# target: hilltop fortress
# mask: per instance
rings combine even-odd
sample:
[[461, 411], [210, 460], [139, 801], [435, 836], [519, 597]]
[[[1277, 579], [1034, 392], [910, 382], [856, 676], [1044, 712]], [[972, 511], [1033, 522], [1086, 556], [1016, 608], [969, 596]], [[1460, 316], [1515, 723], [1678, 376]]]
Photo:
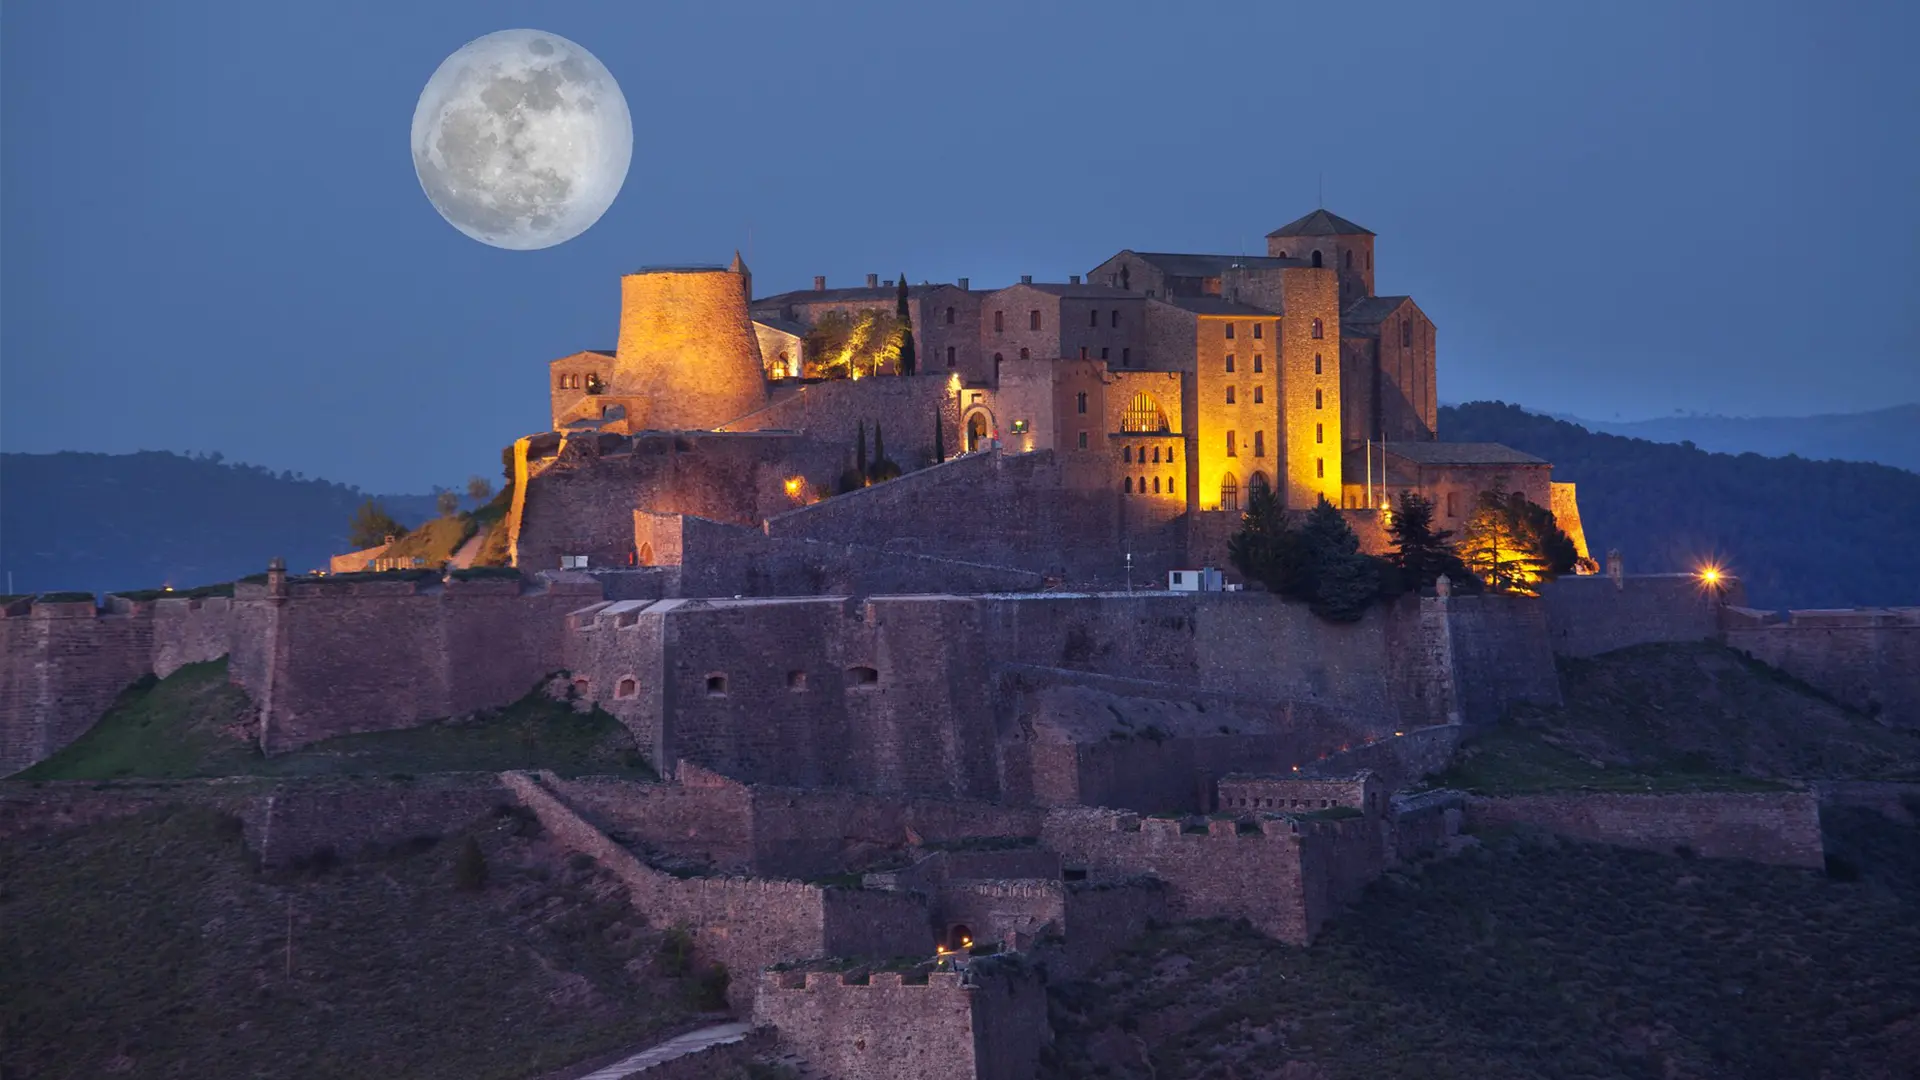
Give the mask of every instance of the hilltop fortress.
[[[1266, 487], [1292, 509], [1334, 503], [1370, 551], [1386, 548], [1385, 507], [1407, 490], [1433, 500], [1439, 527], [1460, 529], [1479, 491], [1499, 483], [1550, 509], [1587, 555], [1574, 493], [1543, 461], [1498, 445], [1436, 442], [1435, 326], [1409, 297], [1375, 295], [1374, 234], [1322, 209], [1272, 232], [1266, 256], [1119, 252], [1068, 283], [905, 286], [918, 368], [820, 377], [837, 358], [807, 354], [823, 323], [896, 307], [900, 282], [755, 297], [746, 266], [647, 269], [623, 278], [617, 346], [571, 354], [549, 365], [552, 428], [512, 443], [507, 568], [292, 575], [279, 563], [217, 595], [19, 598], [0, 609], [0, 776], [45, 759], [81, 736], [134, 680], [221, 657], [256, 711], [244, 734], [275, 755], [345, 734], [415, 727], [505, 706], [543, 685], [620, 721], [662, 782], [515, 772], [339, 795], [202, 786], [0, 788], [0, 831], [92, 820], [167, 799], [202, 798], [232, 811], [265, 861], [454, 830], [497, 802], [516, 803], [559, 842], [610, 867], [651, 922], [688, 928], [701, 961], [727, 966], [732, 1001], [833, 1077], [1030, 1076], [1047, 1031], [1043, 981], [1080, 972], [1158, 918], [1236, 917], [1283, 941], [1303, 942], [1386, 867], [1448, 847], [1463, 821], [1529, 821], [1586, 838], [1807, 866], [1821, 864], [1817, 801], [1811, 792], [1473, 800], [1452, 792], [1396, 794], [1446, 763], [1461, 737], [1517, 703], [1558, 704], [1557, 662], [1645, 642], [1723, 640], [1900, 725], [1920, 727], [1920, 611], [1766, 614], [1745, 609], [1739, 582], [1625, 573], [1620, 557], [1524, 596], [1412, 594], [1339, 625], [1265, 592], [1222, 589], [1192, 571], [1220, 566], [1248, 495]], [[962, 951], [961, 971], [846, 973], [813, 960], [931, 955], [937, 945]], [[863, 433], [883, 431], [901, 476], [837, 493]], [[967, 963], [964, 950], [990, 941], [1010, 955]]]

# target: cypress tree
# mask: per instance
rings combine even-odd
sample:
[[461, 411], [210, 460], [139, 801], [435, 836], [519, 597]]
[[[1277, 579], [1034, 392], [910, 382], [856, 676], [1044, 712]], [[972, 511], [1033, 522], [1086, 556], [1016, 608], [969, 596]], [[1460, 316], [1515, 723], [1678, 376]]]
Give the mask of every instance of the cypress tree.
[[857, 472], [863, 477], [868, 476], [869, 466], [864, 420], [860, 420], [858, 427], [856, 441], [856, 452], [855, 467]]
[[874, 441], [874, 455], [873, 466], [876, 472], [881, 464], [887, 460], [884, 445], [883, 429], [880, 422], [876, 421]]
[[902, 334], [897, 363], [898, 374], [913, 375], [917, 368], [917, 353], [912, 323], [909, 310], [907, 281], [903, 272], [899, 279], [896, 297], [896, 315]]

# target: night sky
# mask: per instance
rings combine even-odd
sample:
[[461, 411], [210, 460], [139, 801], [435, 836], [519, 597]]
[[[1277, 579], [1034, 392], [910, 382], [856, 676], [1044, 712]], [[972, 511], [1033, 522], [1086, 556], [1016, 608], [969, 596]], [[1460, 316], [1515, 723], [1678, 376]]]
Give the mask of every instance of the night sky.
[[[1654, 4], [911, 4], [426, 4], [84, 4], [43, 0], [0, 8], [0, 443], [6, 450], [199, 450], [391, 492], [497, 473], [499, 446], [546, 425], [545, 362], [615, 340], [619, 274], [644, 264], [726, 261], [740, 247], [762, 294], [876, 274], [989, 285], [1083, 273], [1119, 249], [1263, 253], [1265, 232], [1324, 204], [1377, 232], [1380, 291], [1412, 294], [1438, 325], [1441, 400], [1500, 398], [1547, 411], [1625, 420], [1689, 410], [1753, 416], [1853, 411], [1920, 399], [1920, 72], [1920, 6], [1909, 2]], [[634, 164], [614, 208], [583, 237], [544, 252], [497, 251], [461, 236], [425, 200], [411, 166], [407, 135], [417, 95], [439, 62], [474, 36], [525, 25], [566, 36], [592, 50], [621, 82], [635, 117]]]

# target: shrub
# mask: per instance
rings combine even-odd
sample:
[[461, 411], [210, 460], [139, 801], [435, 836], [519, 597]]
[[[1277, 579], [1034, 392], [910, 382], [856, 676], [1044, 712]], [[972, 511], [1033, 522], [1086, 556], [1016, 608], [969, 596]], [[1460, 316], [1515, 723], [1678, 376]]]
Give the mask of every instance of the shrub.
[[658, 974], [672, 978], [679, 978], [687, 975], [693, 968], [693, 943], [691, 935], [684, 927], [673, 927], [665, 933], [655, 953], [653, 967]]
[[724, 965], [716, 963], [701, 970], [687, 986], [687, 999], [690, 1006], [703, 1011], [722, 1011], [728, 1007], [726, 994], [730, 984], [730, 974]]
[[484, 888], [488, 875], [488, 868], [483, 854], [475, 838], [469, 835], [462, 845], [454, 865], [454, 878], [456, 887], [464, 891], [478, 891]]

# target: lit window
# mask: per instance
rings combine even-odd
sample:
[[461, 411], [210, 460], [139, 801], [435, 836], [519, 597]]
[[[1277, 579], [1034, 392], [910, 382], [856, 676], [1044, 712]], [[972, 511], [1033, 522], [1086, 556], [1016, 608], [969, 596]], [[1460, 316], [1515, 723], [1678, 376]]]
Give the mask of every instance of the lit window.
[[1316, 318], [1311, 321], [1311, 337], [1316, 340], [1324, 338], [1322, 319]]
[[1037, 331], [1042, 328], [1041, 321], [1041, 313], [1038, 309], [1030, 310], [1029, 325], [1030, 330]]
[[1077, 413], [1083, 415], [1087, 413], [1088, 409], [1088, 395], [1084, 392], [1079, 392], [1076, 396]]
[[1236, 437], [1236, 433], [1230, 430], [1226, 434], [1226, 456], [1237, 456]]
[[1232, 386], [1227, 386], [1225, 392], [1227, 404], [1235, 404], [1235, 388]]

